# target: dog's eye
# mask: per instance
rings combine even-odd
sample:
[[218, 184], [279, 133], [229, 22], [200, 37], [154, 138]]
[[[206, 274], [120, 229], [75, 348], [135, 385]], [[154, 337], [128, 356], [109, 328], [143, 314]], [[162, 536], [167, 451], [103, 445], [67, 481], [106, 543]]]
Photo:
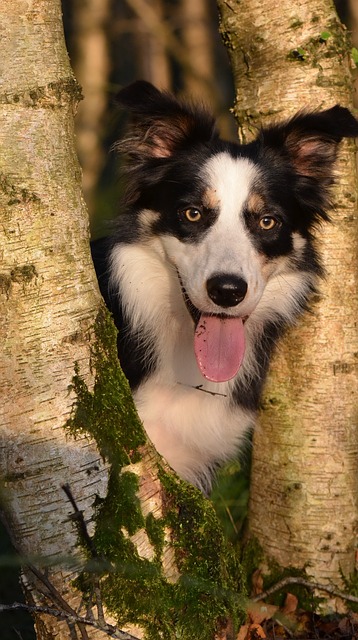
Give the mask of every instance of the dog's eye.
[[194, 207], [191, 207], [184, 210], [183, 213], [186, 219], [190, 222], [197, 222], [201, 219], [202, 215], [202, 213], [199, 209]]
[[259, 224], [261, 229], [268, 231], [268, 230], [272, 230], [278, 223], [278, 221], [274, 218], [270, 216], [265, 216], [260, 219]]

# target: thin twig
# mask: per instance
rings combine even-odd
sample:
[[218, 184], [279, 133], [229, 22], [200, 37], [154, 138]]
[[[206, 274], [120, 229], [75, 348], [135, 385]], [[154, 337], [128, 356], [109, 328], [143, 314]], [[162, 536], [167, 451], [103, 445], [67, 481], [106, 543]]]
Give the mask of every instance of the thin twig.
[[250, 601], [257, 602], [262, 600], [286, 586], [293, 584], [300, 585], [313, 590], [314, 589], [320, 590], [347, 601], [358, 603], [358, 597], [340, 591], [331, 586], [317, 583], [298, 577], [291, 576], [284, 578], [265, 591], [252, 598]]
[[78, 626], [86, 625], [97, 629], [105, 633], [111, 637], [120, 640], [139, 640], [136, 637], [126, 632], [122, 631], [107, 623], [102, 624], [97, 621], [82, 617], [62, 611], [42, 606], [34, 606], [16, 602], [10, 605], [0, 604], [0, 613], [6, 611], [15, 611], [20, 609], [25, 610], [31, 613], [43, 613], [66, 621], [68, 625], [77, 624]]
[[62, 488], [71, 504], [73, 508], [74, 512], [71, 518], [77, 522], [80, 532], [80, 534], [84, 542], [91, 554], [93, 558], [98, 558], [98, 554], [96, 550], [92, 540], [88, 532], [86, 524], [83, 515], [82, 511], [80, 511], [70, 488], [69, 484], [63, 484]]
[[203, 388], [203, 385], [191, 385], [180, 382], [177, 382], [177, 384], [203, 392], [211, 395], [212, 396], [216, 396], [227, 397], [227, 394], [216, 392], [211, 391]]
[[[69, 484], [63, 484], [62, 488], [69, 500], [73, 508], [74, 512], [72, 517], [77, 523], [79, 531], [83, 541], [90, 553], [92, 558], [96, 560], [101, 559], [91, 537], [88, 532], [87, 526], [82, 512], [78, 507], [75, 499], [70, 488]], [[93, 589], [97, 610], [98, 620], [101, 624], [105, 624], [105, 620], [100, 588], [98, 577], [96, 580], [93, 575]]]
[[[50, 581], [43, 573], [30, 563], [27, 563], [27, 567], [36, 577], [42, 586], [46, 588], [48, 592], [47, 594], [42, 590], [43, 595], [51, 598], [52, 601], [62, 608], [65, 614], [71, 617], [76, 617], [76, 612], [72, 608], [61, 595], [58, 591]], [[79, 630], [81, 634], [82, 640], [89, 640], [88, 636], [87, 631], [80, 621], [78, 624]]]

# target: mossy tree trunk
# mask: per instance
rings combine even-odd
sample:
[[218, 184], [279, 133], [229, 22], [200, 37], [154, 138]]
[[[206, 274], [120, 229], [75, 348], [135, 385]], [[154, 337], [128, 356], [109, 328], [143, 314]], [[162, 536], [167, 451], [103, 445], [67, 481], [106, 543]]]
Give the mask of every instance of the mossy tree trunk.
[[[319, 581], [341, 585], [341, 571], [347, 576], [354, 570], [357, 527], [358, 469], [358, 444], [356, 395], [358, 366], [357, 319], [357, 188], [354, 157], [354, 144], [344, 144], [338, 165], [339, 180], [336, 190], [336, 206], [332, 213], [333, 223], [318, 230], [318, 241], [327, 275], [313, 309], [288, 336], [276, 354], [266, 391], [259, 429], [255, 432], [250, 509], [250, 530], [259, 540], [267, 556], [273, 558], [282, 566], [308, 567], [307, 571]], [[307, 0], [298, 3], [254, 0], [218, 0], [223, 36], [231, 57], [237, 93], [236, 111], [241, 138], [248, 141], [260, 124], [291, 115], [302, 107], [323, 108], [338, 103], [351, 107], [351, 87], [349, 45], [346, 31], [339, 21], [332, 0]]]
[[[199, 492], [176, 479], [146, 441], [117, 361], [114, 329], [102, 307], [88, 246], [88, 222], [80, 187], [81, 175], [74, 149], [73, 117], [81, 93], [71, 72], [64, 43], [60, 0], [12, 1], [1, 4], [2, 64], [0, 103], [0, 204], [1, 208], [0, 341], [1, 346], [0, 369], [1, 408], [0, 445], [1, 510], [15, 546], [26, 559], [23, 570], [24, 586], [28, 602], [71, 614], [88, 615], [89, 609], [100, 626], [102, 605], [117, 625], [132, 629], [137, 637], [209, 640], [227, 617], [237, 615], [236, 593], [240, 576], [210, 506]], [[103, 632], [40, 614], [36, 616], [36, 630], [40, 640], [107, 637]], [[88, 540], [81, 518], [73, 519], [74, 509], [61, 487], [67, 484], [87, 526]], [[88, 559], [95, 562], [96, 574], [83, 564]]]

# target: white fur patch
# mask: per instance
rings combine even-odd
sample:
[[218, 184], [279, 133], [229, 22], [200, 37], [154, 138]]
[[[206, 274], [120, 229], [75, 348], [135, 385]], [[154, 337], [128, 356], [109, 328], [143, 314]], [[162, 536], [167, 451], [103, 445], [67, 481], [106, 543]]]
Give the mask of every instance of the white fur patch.
[[215, 463], [222, 463], [235, 456], [249, 429], [253, 427], [254, 419], [253, 413], [232, 405], [228, 382], [221, 384], [221, 392], [228, 395], [211, 395], [205, 392], [180, 383], [170, 385], [164, 378], [163, 371], [159, 371], [153, 378], [141, 385], [134, 395], [138, 411], [149, 436], [159, 452], [165, 457], [180, 476], [206, 490], [210, 485], [210, 473]]

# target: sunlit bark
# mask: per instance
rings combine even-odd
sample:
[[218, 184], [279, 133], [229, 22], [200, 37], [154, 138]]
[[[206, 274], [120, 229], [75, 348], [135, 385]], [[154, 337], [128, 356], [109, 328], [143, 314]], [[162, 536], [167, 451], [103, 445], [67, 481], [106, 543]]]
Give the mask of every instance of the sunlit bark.
[[[250, 530], [259, 540], [267, 554], [284, 566], [308, 567], [306, 571], [320, 581], [341, 585], [341, 571], [347, 576], [354, 570], [357, 523], [358, 472], [357, 391], [357, 236], [357, 188], [353, 144], [344, 143], [337, 168], [339, 175], [333, 221], [317, 231], [318, 241], [327, 275], [311, 312], [302, 320], [279, 348], [272, 367], [259, 428], [255, 432], [250, 513]], [[249, 140], [260, 124], [291, 115], [302, 107], [321, 108], [338, 103], [351, 106], [351, 85], [349, 51], [346, 32], [340, 23], [331, 0], [305, 0], [299, 3], [271, 0], [219, 1], [224, 40], [228, 47], [233, 67], [237, 94], [236, 111], [242, 140]]]

